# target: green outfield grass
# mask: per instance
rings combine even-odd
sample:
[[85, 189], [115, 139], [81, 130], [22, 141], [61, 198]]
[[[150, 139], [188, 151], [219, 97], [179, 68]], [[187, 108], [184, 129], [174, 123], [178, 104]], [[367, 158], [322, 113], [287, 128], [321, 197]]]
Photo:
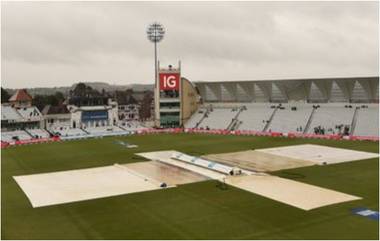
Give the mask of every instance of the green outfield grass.
[[[218, 188], [216, 180], [185, 185], [175, 188], [119, 196], [39, 208], [32, 208], [27, 198], [11, 176], [111, 165], [109, 164], [145, 161], [132, 154], [136, 152], [152, 151], [173, 149], [195, 155], [309, 143], [373, 152], [379, 152], [378, 143], [345, 141], [295, 139], [262, 137], [172, 134], [118, 137], [21, 146], [2, 150], [1, 159], [2, 174], [1, 197], [1, 229], [2, 239], [379, 239], [378, 221], [351, 214], [351, 208], [364, 207], [378, 211], [379, 164], [377, 159], [372, 159], [334, 165], [308, 167], [276, 172], [273, 174], [363, 197], [363, 199], [308, 211], [304, 211], [230, 186], [225, 190]], [[115, 143], [118, 139], [139, 145], [138, 149], [128, 149]]]

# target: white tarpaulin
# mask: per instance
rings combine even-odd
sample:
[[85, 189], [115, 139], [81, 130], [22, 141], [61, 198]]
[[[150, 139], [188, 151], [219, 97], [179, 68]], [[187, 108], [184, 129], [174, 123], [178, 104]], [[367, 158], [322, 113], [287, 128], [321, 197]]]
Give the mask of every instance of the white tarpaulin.
[[280, 147], [272, 148], [258, 149], [255, 151], [263, 152], [280, 156], [304, 160], [315, 162], [317, 164], [332, 164], [360, 160], [374, 158], [378, 158], [380, 154], [374, 153], [366, 152], [325, 146], [309, 144], [305, 144], [301, 145], [297, 145]]
[[13, 177], [27, 196], [33, 207], [39, 207], [72, 202], [106, 197], [138, 192], [160, 189], [160, 185], [157, 181], [135, 174], [133, 171], [119, 165], [92, 168], [74, 170], [19, 176]]

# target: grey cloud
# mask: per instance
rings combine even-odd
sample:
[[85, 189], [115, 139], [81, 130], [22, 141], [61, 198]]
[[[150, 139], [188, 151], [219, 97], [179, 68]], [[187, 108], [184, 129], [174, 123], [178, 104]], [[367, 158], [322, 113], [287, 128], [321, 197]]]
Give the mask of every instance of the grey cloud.
[[176, 63], [178, 59], [182, 59], [183, 75], [192, 80], [219, 80], [310, 77], [378, 75], [378, 2], [372, 2], [2, 2], [2, 84], [6, 87], [24, 87], [31, 83], [35, 86], [51, 86], [68, 85], [78, 81], [103, 81], [120, 84], [139, 83], [152, 83], [153, 69], [153, 46], [146, 38], [145, 33], [146, 25], [155, 20], [163, 22], [168, 32], [159, 47], [161, 64]]

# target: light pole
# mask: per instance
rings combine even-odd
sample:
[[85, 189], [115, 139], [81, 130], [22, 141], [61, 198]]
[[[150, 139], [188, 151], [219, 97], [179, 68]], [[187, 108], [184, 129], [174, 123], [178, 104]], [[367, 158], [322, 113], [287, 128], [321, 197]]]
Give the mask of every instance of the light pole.
[[147, 29], [147, 36], [150, 41], [154, 43], [154, 47], [155, 67], [155, 88], [158, 88], [158, 82], [157, 78], [158, 74], [157, 65], [157, 43], [161, 41], [163, 39], [165, 32], [163, 25], [157, 22], [153, 22], [155, 23], [150, 24]]

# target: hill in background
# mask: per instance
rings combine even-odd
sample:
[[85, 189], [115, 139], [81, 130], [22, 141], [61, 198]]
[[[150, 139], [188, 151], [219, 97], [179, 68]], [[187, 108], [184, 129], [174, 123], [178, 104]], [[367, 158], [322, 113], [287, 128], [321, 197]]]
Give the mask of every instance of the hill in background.
[[[101, 91], [104, 89], [107, 92], [113, 92], [116, 90], [122, 91], [128, 89], [132, 89], [135, 91], [140, 91], [149, 90], [153, 91], [154, 85], [152, 84], [142, 84], [120, 85], [113, 85], [103, 82], [84, 82], [86, 85], [90, 86], [94, 89]], [[29, 94], [33, 96], [38, 95], [52, 95], [56, 93], [57, 92], [62, 92], [65, 96], [68, 95], [69, 91], [73, 89], [74, 89], [77, 84], [73, 84], [72, 86], [69, 86], [45, 88], [41, 87], [42, 88], [26, 88]], [[17, 89], [6, 89], [6, 90], [9, 94], [13, 94], [16, 90]]]

